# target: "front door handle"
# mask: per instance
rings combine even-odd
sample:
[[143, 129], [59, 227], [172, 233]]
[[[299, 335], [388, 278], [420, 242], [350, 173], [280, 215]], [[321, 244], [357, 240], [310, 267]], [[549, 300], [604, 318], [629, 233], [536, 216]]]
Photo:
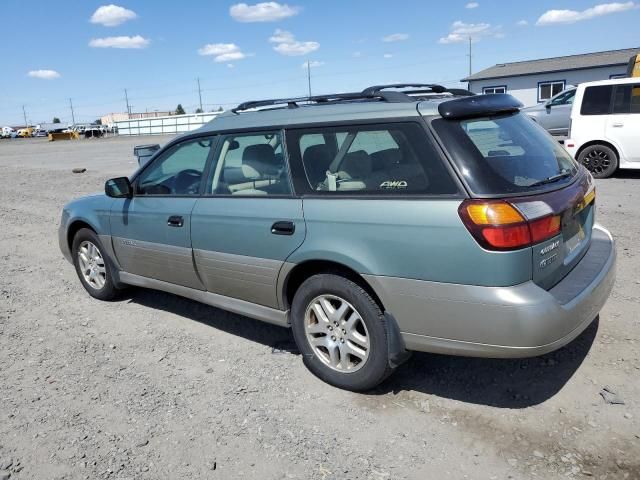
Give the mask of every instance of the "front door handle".
[[295, 224], [290, 221], [277, 221], [272, 225], [271, 229], [271, 233], [277, 235], [293, 235], [295, 231]]
[[167, 223], [168, 226], [173, 227], [181, 227], [184, 225], [184, 221], [183, 217], [178, 215], [174, 215], [169, 217]]

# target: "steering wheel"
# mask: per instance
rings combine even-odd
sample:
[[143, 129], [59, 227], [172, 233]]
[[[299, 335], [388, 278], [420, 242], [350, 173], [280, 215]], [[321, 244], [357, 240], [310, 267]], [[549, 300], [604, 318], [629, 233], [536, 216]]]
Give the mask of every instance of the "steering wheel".
[[178, 173], [174, 179], [174, 193], [179, 194], [197, 194], [202, 176], [201, 172], [195, 169], [187, 169]]

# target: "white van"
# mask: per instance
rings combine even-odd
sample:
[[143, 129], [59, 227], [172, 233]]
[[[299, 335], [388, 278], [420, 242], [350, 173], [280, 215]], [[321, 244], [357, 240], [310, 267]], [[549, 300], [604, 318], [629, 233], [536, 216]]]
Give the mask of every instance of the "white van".
[[0, 138], [11, 138], [15, 137], [16, 133], [14, 129], [10, 127], [2, 127], [2, 129], [0, 132]]
[[640, 78], [624, 78], [584, 83], [578, 86], [572, 108], [569, 135], [564, 144], [568, 152], [582, 164], [597, 178], [606, 178], [613, 174], [617, 168], [640, 169]]

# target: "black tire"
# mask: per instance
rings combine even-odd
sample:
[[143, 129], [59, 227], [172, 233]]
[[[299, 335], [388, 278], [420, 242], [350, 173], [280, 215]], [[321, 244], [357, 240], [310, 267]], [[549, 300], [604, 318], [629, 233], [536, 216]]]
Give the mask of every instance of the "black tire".
[[591, 145], [582, 150], [578, 157], [578, 162], [587, 168], [593, 176], [595, 178], [601, 179], [610, 177], [618, 168], [618, 157], [614, 150], [605, 145], [599, 144]]
[[[72, 248], [72, 256], [77, 275], [86, 291], [94, 298], [106, 301], [112, 300], [118, 297], [121, 291], [114, 284], [113, 267], [105, 253], [105, 249], [101, 243], [99, 237], [90, 229], [83, 228], [78, 231], [73, 239]], [[85, 242], [89, 242], [97, 248], [100, 255], [104, 261], [104, 284], [99, 288], [88, 281], [82, 271], [81, 263], [79, 252], [80, 248]]]
[[[306, 279], [298, 289], [292, 302], [291, 321], [294, 338], [307, 368], [320, 379], [336, 387], [352, 391], [362, 391], [371, 389], [379, 384], [395, 370], [389, 364], [389, 352], [387, 337], [388, 329], [385, 317], [380, 307], [364, 289], [347, 278], [334, 274], [319, 274]], [[353, 372], [341, 372], [333, 369], [316, 354], [307, 337], [305, 326], [305, 315], [312, 302], [322, 295], [334, 296], [349, 303], [360, 317], [368, 339], [368, 358]]]

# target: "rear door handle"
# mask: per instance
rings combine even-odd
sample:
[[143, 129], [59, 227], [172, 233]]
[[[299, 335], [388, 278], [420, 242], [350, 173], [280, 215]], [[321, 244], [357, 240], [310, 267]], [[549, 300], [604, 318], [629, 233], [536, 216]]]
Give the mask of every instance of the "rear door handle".
[[277, 235], [293, 235], [295, 231], [295, 224], [290, 221], [277, 221], [272, 225], [271, 229], [271, 233]]
[[168, 226], [173, 227], [181, 227], [184, 225], [184, 221], [183, 217], [178, 215], [174, 215], [169, 217], [167, 223]]

